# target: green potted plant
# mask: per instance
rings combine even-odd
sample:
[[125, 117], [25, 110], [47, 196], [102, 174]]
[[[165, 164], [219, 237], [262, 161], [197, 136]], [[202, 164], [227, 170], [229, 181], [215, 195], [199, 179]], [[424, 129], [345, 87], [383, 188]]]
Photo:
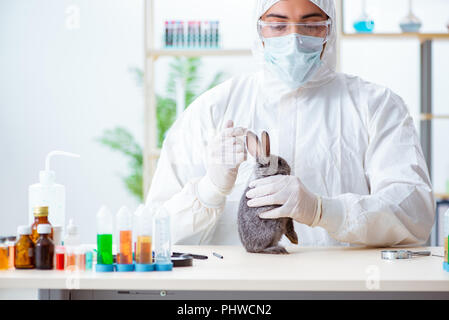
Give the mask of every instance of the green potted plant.
[[[158, 137], [158, 147], [161, 147], [167, 131], [176, 119], [175, 82], [178, 79], [182, 79], [185, 84], [185, 106], [188, 107], [194, 99], [207, 90], [222, 82], [224, 75], [222, 71], [215, 74], [211, 82], [202, 90], [198, 90], [200, 81], [199, 70], [201, 66], [201, 59], [197, 57], [184, 58], [176, 57], [170, 64], [170, 69], [169, 76], [166, 87], [166, 93], [164, 96], [156, 95], [156, 110]], [[128, 174], [122, 177], [127, 190], [142, 203], [144, 201], [143, 178], [143, 149], [128, 129], [119, 126], [112, 129], [108, 129], [103, 132], [102, 136], [96, 139], [101, 144], [109, 148], [114, 151], [121, 153], [128, 158]], [[130, 72], [134, 75], [138, 86], [143, 87], [144, 81], [144, 74], [142, 70], [138, 68], [130, 68]]]

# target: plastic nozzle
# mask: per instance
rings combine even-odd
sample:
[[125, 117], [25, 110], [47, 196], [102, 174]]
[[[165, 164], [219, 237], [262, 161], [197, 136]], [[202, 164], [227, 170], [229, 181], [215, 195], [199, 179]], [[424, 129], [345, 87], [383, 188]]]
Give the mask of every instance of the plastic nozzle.
[[80, 158], [80, 155], [72, 153], [61, 151], [53, 151], [47, 154], [49, 155], [46, 156], [45, 165], [45, 171], [50, 171], [50, 161], [53, 156], [57, 156], [57, 155], [61, 156], [65, 156], [77, 158]]
[[55, 172], [50, 170], [50, 161], [53, 156], [59, 155], [78, 158], [81, 156], [80, 155], [62, 151], [52, 151], [46, 156], [45, 165], [45, 170], [40, 171], [39, 173], [39, 177], [40, 183], [47, 185], [49, 185], [55, 182]]

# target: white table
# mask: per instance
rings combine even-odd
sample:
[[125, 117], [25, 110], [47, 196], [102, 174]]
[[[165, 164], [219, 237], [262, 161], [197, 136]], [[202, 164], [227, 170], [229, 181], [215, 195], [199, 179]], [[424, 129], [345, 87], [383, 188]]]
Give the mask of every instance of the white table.
[[[71, 272], [52, 270], [17, 270], [0, 272], [0, 296], [5, 297], [9, 289], [40, 290], [40, 299], [89, 299], [94, 298], [127, 299], [204, 299], [245, 299], [356, 298], [442, 298], [449, 299], [449, 273], [443, 270], [441, 257], [431, 256], [403, 260], [387, 261], [380, 258], [381, 249], [353, 248], [313, 248], [289, 247], [290, 255], [272, 255], [247, 253], [241, 246], [175, 246], [172, 251], [201, 254], [209, 256], [208, 260], [194, 260], [193, 267], [174, 268], [173, 272], [123, 273]], [[437, 255], [443, 255], [443, 247], [430, 247], [428, 248], [407, 248], [411, 250], [428, 250]], [[220, 259], [212, 255], [214, 251], [225, 257]]]

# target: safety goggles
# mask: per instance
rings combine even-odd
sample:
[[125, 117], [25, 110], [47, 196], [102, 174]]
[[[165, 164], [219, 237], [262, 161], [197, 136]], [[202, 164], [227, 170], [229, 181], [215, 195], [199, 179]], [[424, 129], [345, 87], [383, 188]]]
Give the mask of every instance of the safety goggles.
[[323, 40], [323, 43], [327, 41], [329, 37], [331, 28], [331, 20], [329, 19], [325, 21], [303, 23], [281, 22], [267, 22], [260, 19], [258, 21], [258, 31], [259, 35], [263, 38], [267, 38], [280, 37], [288, 35], [294, 33], [304, 36], [310, 36], [324, 39]]

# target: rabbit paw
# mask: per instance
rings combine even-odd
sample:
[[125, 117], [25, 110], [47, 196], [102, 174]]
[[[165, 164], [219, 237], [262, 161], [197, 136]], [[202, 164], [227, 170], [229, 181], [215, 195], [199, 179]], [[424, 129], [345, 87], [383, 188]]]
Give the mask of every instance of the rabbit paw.
[[264, 248], [266, 249], [262, 250], [262, 253], [273, 254], [288, 254], [288, 252], [284, 247], [280, 246], [271, 246], [273, 247]]

